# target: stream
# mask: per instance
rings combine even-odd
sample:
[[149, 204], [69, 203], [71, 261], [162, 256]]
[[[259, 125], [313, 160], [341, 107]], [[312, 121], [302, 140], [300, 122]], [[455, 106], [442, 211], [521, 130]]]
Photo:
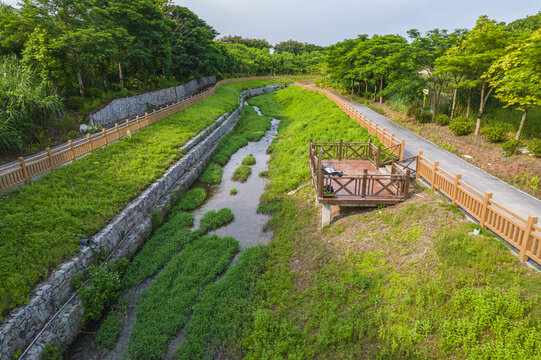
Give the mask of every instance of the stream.
[[[271, 118], [271, 127], [258, 142], [249, 142], [247, 146], [240, 149], [233, 155], [223, 169], [222, 180], [220, 184], [209, 186], [198, 182], [192, 187], [203, 187], [207, 192], [207, 198], [203, 205], [193, 211], [194, 217], [194, 230], [199, 227], [200, 219], [206, 212], [223, 208], [230, 208], [234, 215], [234, 221], [227, 225], [210, 233], [224, 237], [229, 236], [236, 238], [239, 242], [241, 251], [245, 248], [260, 244], [267, 245], [272, 236], [272, 232], [263, 230], [264, 224], [269, 220], [270, 216], [257, 213], [260, 195], [263, 193], [267, 180], [259, 176], [260, 172], [267, 169], [267, 163], [270, 157], [266, 152], [271, 143], [277, 135], [279, 120]], [[148, 279], [135, 288], [131, 289], [122, 295], [127, 301], [128, 305], [116, 346], [110, 351], [99, 350], [95, 344], [95, 338], [101, 322], [91, 324], [85, 328], [68, 349], [66, 359], [124, 359], [127, 353], [131, 331], [135, 323], [136, 300], [139, 294], [148, 288], [153, 279]], [[245, 183], [236, 182], [231, 179], [236, 168], [241, 165], [242, 159], [251, 154], [256, 158], [256, 164], [252, 166], [252, 173]], [[184, 327], [175, 337], [170, 340], [167, 358], [172, 358], [174, 350], [184, 340]], [[235, 256], [230, 265], [234, 264], [239, 257], [240, 253]], [[237, 189], [237, 195], [231, 195], [231, 189]], [[258, 108], [253, 106], [257, 113], [262, 116]]]

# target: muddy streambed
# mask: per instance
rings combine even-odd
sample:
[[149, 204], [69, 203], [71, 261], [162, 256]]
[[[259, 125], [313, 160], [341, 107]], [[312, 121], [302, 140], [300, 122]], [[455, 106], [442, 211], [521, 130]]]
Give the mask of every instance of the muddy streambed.
[[[246, 146], [235, 153], [224, 167], [221, 184], [209, 186], [197, 182], [193, 187], [204, 187], [207, 192], [207, 200], [197, 209], [193, 211], [194, 217], [194, 229], [198, 228], [201, 217], [208, 211], [230, 208], [234, 215], [234, 221], [227, 225], [211, 232], [220, 236], [230, 236], [238, 239], [241, 250], [259, 244], [267, 244], [272, 236], [272, 232], [263, 230], [264, 224], [269, 220], [270, 216], [257, 213], [260, 196], [263, 192], [267, 181], [258, 174], [267, 169], [267, 163], [270, 157], [266, 152], [278, 132], [278, 120], [271, 118], [271, 128], [259, 142], [251, 142]], [[125, 359], [127, 354], [131, 331], [135, 323], [136, 300], [140, 293], [147, 289], [152, 279], [147, 279], [144, 283], [126, 292], [123, 296], [128, 304], [119, 336], [116, 346], [110, 351], [98, 350], [95, 343], [95, 339], [100, 323], [95, 323], [90, 325], [81, 333], [69, 348], [66, 359]], [[242, 159], [251, 154], [256, 158], [256, 164], [252, 166], [252, 173], [245, 183], [236, 182], [231, 179], [235, 169], [241, 165]], [[183, 328], [179, 335], [170, 340], [171, 343], [167, 358], [172, 357], [172, 351], [182, 340]], [[236, 195], [231, 194], [232, 189], [238, 190]], [[232, 264], [238, 259], [239, 254], [233, 259]], [[262, 116], [258, 108], [254, 106], [255, 110]]]

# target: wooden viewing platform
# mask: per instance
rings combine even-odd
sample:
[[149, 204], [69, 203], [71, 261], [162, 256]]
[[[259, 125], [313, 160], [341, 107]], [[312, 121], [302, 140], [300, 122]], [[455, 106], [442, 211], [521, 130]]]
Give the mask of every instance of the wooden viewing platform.
[[[330, 225], [330, 205], [358, 207], [395, 204], [407, 198], [412, 169], [398, 163], [399, 152], [399, 146], [390, 147], [376, 146], [370, 141], [362, 143], [344, 142], [329, 143], [315, 142], [311, 140], [309, 149], [310, 153], [309, 160], [313, 185], [315, 189], [317, 202], [323, 204], [322, 221], [322, 226]], [[322, 169], [322, 165], [343, 172], [343, 176], [334, 176], [326, 174]], [[390, 165], [390, 170], [384, 167]]]

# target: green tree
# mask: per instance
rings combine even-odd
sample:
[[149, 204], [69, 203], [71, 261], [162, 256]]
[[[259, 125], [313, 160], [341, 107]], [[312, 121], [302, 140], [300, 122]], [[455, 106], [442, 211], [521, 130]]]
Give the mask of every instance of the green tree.
[[226, 36], [217, 40], [221, 43], [226, 44], [242, 44], [248, 47], [259, 49], [269, 49], [273, 47], [269, 42], [264, 39], [254, 39], [244, 38], [240, 36]]
[[491, 86], [496, 89], [495, 93], [495, 97], [506, 103], [506, 106], [513, 106], [522, 111], [522, 118], [515, 139], [519, 140], [525, 124], [529, 107], [541, 105], [541, 29], [534, 32], [531, 36], [520, 42], [509, 46], [504, 55], [493, 63], [485, 77]]

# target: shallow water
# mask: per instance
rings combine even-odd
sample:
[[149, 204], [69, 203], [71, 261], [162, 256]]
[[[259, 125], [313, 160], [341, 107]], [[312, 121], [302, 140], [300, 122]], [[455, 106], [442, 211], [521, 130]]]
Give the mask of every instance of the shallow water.
[[[259, 176], [260, 172], [267, 169], [267, 162], [271, 156], [265, 153], [272, 141], [276, 137], [279, 120], [272, 119], [271, 128], [260, 141], [249, 144], [234, 154], [223, 169], [222, 182], [209, 188], [209, 199], [199, 208], [193, 212], [195, 218], [194, 229], [198, 228], [200, 219], [206, 212], [223, 208], [230, 208], [235, 217], [233, 222], [212, 232], [220, 236], [232, 236], [239, 241], [241, 249], [259, 244], [267, 244], [272, 236], [272, 231], [263, 231], [263, 227], [270, 217], [264, 214], [257, 213], [260, 195], [263, 193], [267, 180]], [[252, 166], [252, 173], [245, 183], [235, 182], [231, 178], [236, 168], [241, 165], [242, 159], [252, 153], [256, 159], [256, 164]], [[235, 195], [230, 195], [230, 190], [234, 188], [239, 192]]]
[[[221, 236], [231, 236], [237, 239], [242, 249], [259, 244], [267, 244], [272, 236], [272, 231], [263, 231], [263, 225], [271, 218], [267, 215], [257, 213], [260, 195], [263, 193], [267, 180], [259, 176], [260, 172], [267, 169], [267, 163], [270, 157], [266, 152], [269, 146], [277, 135], [279, 120], [271, 118], [271, 128], [260, 141], [250, 143], [235, 153], [223, 169], [222, 182], [216, 185], [208, 186], [197, 184], [193, 187], [204, 187], [208, 193], [207, 201], [199, 208], [194, 211], [194, 230], [199, 227], [200, 218], [207, 212], [211, 210], [218, 210], [225, 207], [231, 209], [235, 217], [233, 222], [211, 233]], [[69, 347], [66, 359], [109, 359], [120, 360], [127, 353], [130, 335], [135, 322], [136, 300], [139, 294], [150, 286], [152, 279], [148, 279], [137, 287], [130, 290], [123, 295], [127, 300], [128, 305], [119, 338], [114, 349], [109, 352], [96, 349], [94, 343], [100, 323], [93, 323], [84, 330]], [[241, 165], [242, 159], [251, 153], [256, 159], [256, 164], [252, 166], [252, 173], [245, 183], [235, 182], [231, 178], [236, 168]], [[176, 348], [183, 340], [184, 334], [182, 330], [171, 341], [166, 358], [172, 358]], [[237, 188], [238, 194], [230, 195], [230, 189]], [[238, 259], [239, 253], [232, 259], [231, 266]], [[255, 110], [262, 116], [258, 108], [254, 106]]]

